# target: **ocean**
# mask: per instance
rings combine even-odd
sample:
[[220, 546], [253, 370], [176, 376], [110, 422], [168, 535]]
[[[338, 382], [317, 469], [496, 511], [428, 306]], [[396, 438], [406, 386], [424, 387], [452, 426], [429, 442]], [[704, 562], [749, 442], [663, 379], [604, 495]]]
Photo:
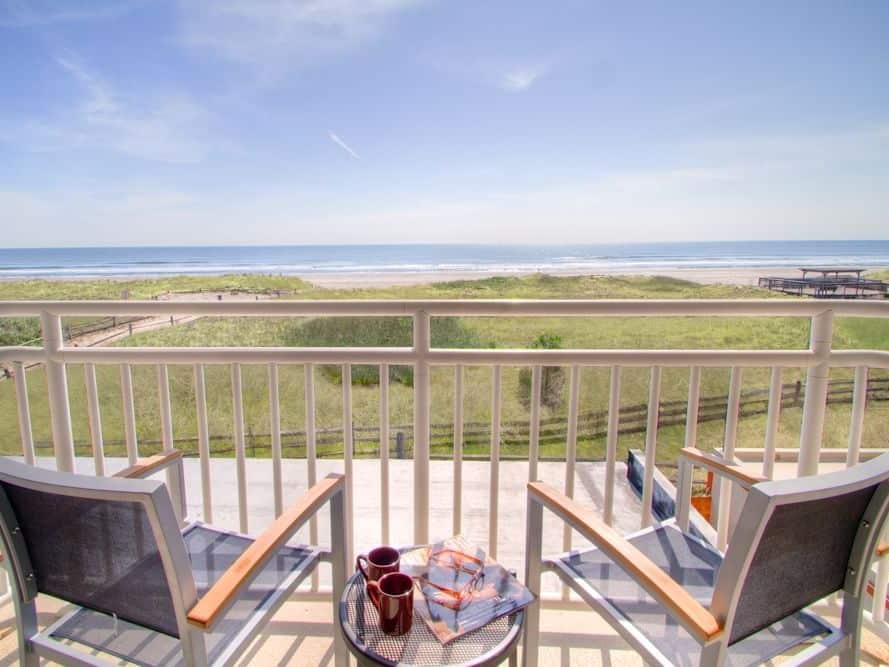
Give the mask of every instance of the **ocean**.
[[681, 269], [782, 268], [805, 266], [848, 266], [868, 269], [889, 266], [889, 240], [869, 241], [772, 241], [514, 246], [506, 245], [375, 245], [140, 247], [101, 247], [0, 249], [0, 279], [118, 277], [244, 273], [299, 275], [374, 273], [384, 274], [448, 272], [506, 274], [536, 272], [630, 272], [649, 273]]

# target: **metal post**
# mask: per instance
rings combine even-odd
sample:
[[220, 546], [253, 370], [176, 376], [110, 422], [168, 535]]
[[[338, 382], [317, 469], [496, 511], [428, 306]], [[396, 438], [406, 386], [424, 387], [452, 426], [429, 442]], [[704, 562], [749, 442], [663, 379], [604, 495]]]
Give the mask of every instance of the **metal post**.
[[26, 375], [27, 371], [23, 363], [14, 361], [14, 369], [20, 431], [24, 460], [30, 465], [35, 465], [36, 461], [30, 412]]
[[429, 540], [429, 432], [430, 410], [430, 381], [429, 364], [426, 357], [429, 353], [431, 341], [430, 334], [430, 315], [423, 311], [419, 311], [414, 315], [413, 332], [413, 350], [416, 357], [414, 383], [414, 544], [426, 544]]
[[646, 431], [645, 456], [645, 466], [643, 484], [641, 518], [641, 528], [647, 528], [652, 522], [652, 507], [654, 476], [654, 470], [656, 463], [656, 455], [660, 394], [662, 371], [661, 367], [653, 366], [651, 370]]
[[46, 358], [45, 364], [53, 441], [57, 467], [59, 471], [74, 472], [75, 459], [68, 390], [66, 368], [61, 356], [63, 346], [63, 338], [60, 316], [43, 311], [41, 315], [41, 322]]
[[800, 441], [800, 448], [797, 477], [817, 474], [822, 440], [830, 369], [829, 358], [831, 349], [833, 329], [833, 310], [828, 310], [813, 317], [811, 322], [810, 341], [810, 349], [821, 362], [808, 369]]
[[[734, 454], [737, 438], [742, 384], [743, 376], [741, 367], [733, 367], [731, 371], [729, 392], [727, 402], [723, 452], [724, 459], [730, 464], [734, 462]], [[720, 478], [717, 482], [716, 491], [717, 501], [715, 509], [717, 520], [717, 547], [723, 551], [728, 543], [729, 531], [732, 484], [728, 479]]]
[[349, 659], [342, 633], [342, 628], [337, 618], [340, 612], [340, 604], [347, 578], [348, 562], [346, 554], [348, 540], [345, 513], [345, 490], [344, 485], [330, 498], [330, 516], [332, 587], [331, 596], [333, 608], [334, 656], [334, 663], [336, 667], [348, 667]]
[[868, 368], [863, 366], [856, 368], [853, 395], [853, 402], [849, 433], [847, 460], [847, 466], [852, 466], [858, 463], [863, 432], [865, 411], [867, 400]]
[[686, 419], [685, 448], [696, 447], [697, 443], [697, 431], [700, 401], [701, 368], [697, 366], [691, 368], [690, 372]]
[[769, 479], [773, 478], [776, 454], [777, 440], [782, 404], [782, 395], [783, 391], [781, 367], [773, 367], [771, 373], [766, 432], [764, 444], [763, 463], [763, 475]]
[[525, 631], [523, 650], [523, 667], [535, 667], [538, 662], [539, 640], [540, 608], [541, 603], [540, 596], [542, 565], [542, 546], [543, 506], [528, 494], [526, 516], [526, 541], [525, 584], [533, 594], [538, 595], [538, 600], [526, 608]]
[[539, 365], [535, 365], [532, 369], [532, 381], [530, 401], [530, 418], [529, 457], [529, 481], [536, 481], [538, 477], [539, 443], [540, 427], [541, 391], [542, 385], [542, 369]]

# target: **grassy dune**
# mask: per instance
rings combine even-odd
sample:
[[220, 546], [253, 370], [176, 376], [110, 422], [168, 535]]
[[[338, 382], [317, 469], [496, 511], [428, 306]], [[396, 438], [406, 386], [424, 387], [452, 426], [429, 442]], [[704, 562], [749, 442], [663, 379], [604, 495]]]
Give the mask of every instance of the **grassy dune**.
[[[321, 290], [297, 279], [259, 276], [229, 276], [218, 278], [183, 278], [133, 281], [19, 282], [0, 283], [0, 298], [117, 298], [124, 288], [134, 297], [147, 298], [169, 291], [194, 291], [200, 289], [285, 290], [288, 298], [756, 298], [773, 296], [756, 288], [704, 285], [669, 278], [647, 277], [496, 278], [409, 287], [351, 290]], [[477, 345], [504, 348], [527, 348], [542, 332], [558, 335], [566, 348], [806, 348], [809, 320], [792, 318], [462, 318], [456, 330], [453, 321], [433, 319], [433, 336], [450, 346]], [[139, 333], [118, 344], [133, 346], [168, 345], [310, 345], [329, 332], [331, 344], [410, 345], [410, 331], [396, 317], [370, 327], [335, 327], [333, 320], [295, 319], [207, 318], [178, 326]], [[242, 367], [248, 446], [256, 456], [268, 455], [268, 403], [267, 368], [259, 366]], [[229, 367], [207, 367], [208, 407], [213, 449], [229, 451], [232, 427]], [[99, 367], [98, 375], [106, 453], [119, 454], [124, 450], [118, 368]], [[134, 366], [138, 437], [144, 443], [160, 438], [155, 368]], [[181, 439], [196, 437], [192, 368], [170, 366], [175, 436]], [[889, 322], [844, 317], [835, 323], [835, 346], [889, 349]], [[304, 428], [303, 366], [281, 366], [280, 379], [283, 430], [296, 432]], [[341, 427], [342, 405], [338, 369], [316, 368], [317, 425], [320, 429]], [[466, 372], [465, 421], [489, 422], [491, 407], [491, 369], [470, 367]], [[69, 378], [74, 434], [80, 453], [89, 454], [89, 436], [81, 366], [70, 365]], [[0, 382], [0, 451], [13, 454], [20, 450], [13, 383]], [[453, 418], [453, 369], [437, 368], [432, 371], [432, 422], [450, 424]], [[586, 368], [581, 374], [581, 412], [607, 409], [609, 369]], [[28, 376], [35, 441], [50, 442], [43, 370], [32, 369]], [[503, 422], [528, 421], [528, 410], [520, 395], [519, 368], [503, 369]], [[372, 427], [378, 424], [378, 387], [370, 382], [353, 386], [354, 426]], [[864, 446], [884, 446], [889, 427], [889, 404], [875, 403], [868, 408]], [[624, 406], [646, 402], [649, 369], [623, 369], [621, 399]], [[393, 425], [411, 423], [412, 391], [408, 381], [392, 381], [389, 417]], [[825, 432], [825, 446], [844, 447], [848, 432], [849, 405], [830, 407]], [[687, 394], [688, 369], [664, 369], [662, 400], [683, 400]], [[671, 463], [684, 437], [683, 427], [662, 427], [658, 440], [660, 462]], [[801, 409], [787, 409], [782, 417], [779, 447], [797, 445]], [[758, 416], [741, 420], [740, 446], [760, 446], [766, 418]], [[707, 369], [703, 372], [702, 395], [726, 394], [729, 369]], [[701, 423], [699, 443], [705, 447], [722, 443], [724, 422]], [[767, 387], [769, 369], [745, 369], [744, 390]], [[604, 442], [598, 438], [579, 442], [579, 456], [598, 460], [604, 456]], [[525, 455], [528, 444], [519, 438], [503, 446], [503, 455]], [[643, 446], [644, 434], [621, 436], [620, 449]], [[541, 447], [545, 456], [564, 457], [564, 442], [553, 442]], [[485, 441], [468, 444], [468, 454], [485, 455], [490, 447]], [[544, 410], [544, 417], [565, 417], [567, 398], [557, 408]], [[787, 369], [783, 381], [793, 382], [804, 377], [800, 369]], [[360, 454], [376, 455], [375, 443], [358, 444]], [[332, 456], [342, 451], [340, 442], [319, 448]], [[289, 456], [304, 456], [302, 446], [286, 448]], [[849, 378], [849, 372], [836, 370], [833, 378]], [[432, 453], [447, 456], [450, 452], [439, 446]], [[142, 444], [143, 454], [158, 446]], [[187, 450], [195, 445], [181, 440]]]

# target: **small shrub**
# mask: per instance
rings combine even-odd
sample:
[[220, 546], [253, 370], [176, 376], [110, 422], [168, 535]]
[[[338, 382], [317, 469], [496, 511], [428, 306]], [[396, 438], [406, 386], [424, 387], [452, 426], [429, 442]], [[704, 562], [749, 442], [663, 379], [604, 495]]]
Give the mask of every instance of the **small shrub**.
[[[295, 347], [408, 347], [412, 345], [412, 318], [380, 317], [328, 317], [312, 319], [293, 328], [285, 337], [286, 344]], [[456, 348], [484, 347], [484, 343], [475, 332], [465, 327], [457, 317], [432, 318], [431, 343], [433, 347]], [[379, 383], [379, 367], [375, 365], [352, 365], [352, 384], [371, 386]], [[409, 387], [413, 385], [413, 367], [389, 365], [390, 382], [397, 382]], [[340, 366], [321, 366], [322, 372], [330, 379], [339, 385], [342, 381], [342, 370]]]
[[[565, 372], [563, 367], [543, 367], [541, 381], [541, 405], [551, 410], [556, 410], [561, 406], [563, 399], [563, 392], [565, 381]], [[532, 373], [531, 369], [526, 368], [519, 371], [518, 396], [520, 401], [526, 408], [531, 405]], [[562, 349], [562, 338], [556, 334], [544, 332], [532, 341], [531, 349]]]

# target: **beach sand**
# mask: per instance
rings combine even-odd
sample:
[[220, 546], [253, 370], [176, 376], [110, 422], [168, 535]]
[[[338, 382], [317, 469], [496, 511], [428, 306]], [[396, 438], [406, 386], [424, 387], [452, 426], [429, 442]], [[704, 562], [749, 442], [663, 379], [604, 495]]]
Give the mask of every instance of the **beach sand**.
[[[498, 276], [518, 276], [531, 274], [515, 272], [504, 273], [490, 272], [465, 272], [439, 271], [441, 272], [393, 273], [372, 273], [308, 274], [300, 277], [320, 287], [346, 289], [366, 287], [384, 287], [413, 285], [464, 280], [476, 280]], [[795, 268], [754, 267], [743, 268], [695, 269], [681, 269], [646, 271], [638, 269], [624, 270], [606, 270], [595, 272], [595, 275], [617, 276], [622, 275], [651, 275], [664, 276], [706, 284], [725, 284], [749, 286], [756, 286], [758, 278], [762, 276], [797, 277], [801, 274]], [[591, 275], [587, 272], [562, 272], [549, 270], [546, 274], [562, 276]]]

